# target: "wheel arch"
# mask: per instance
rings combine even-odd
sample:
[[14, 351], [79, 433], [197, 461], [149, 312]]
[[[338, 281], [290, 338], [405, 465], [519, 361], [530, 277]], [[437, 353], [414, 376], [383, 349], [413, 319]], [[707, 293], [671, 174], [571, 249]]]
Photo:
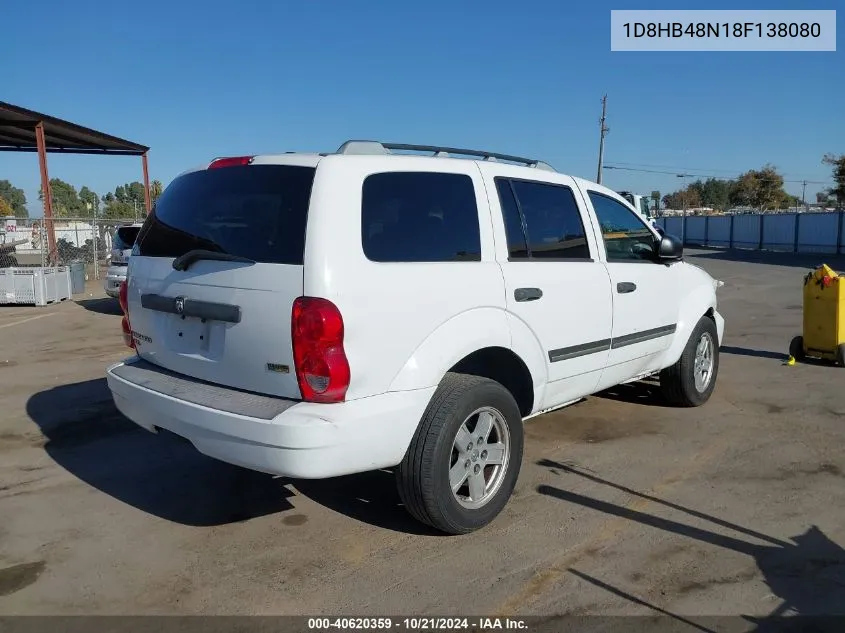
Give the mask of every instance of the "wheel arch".
[[700, 288], [685, 297], [681, 304], [673, 340], [670, 347], [664, 352], [660, 367], [668, 367], [675, 364], [680, 358], [694, 329], [702, 317], [707, 317], [716, 321], [716, 300], [715, 293], [712, 289]]
[[499, 308], [478, 308], [456, 315], [435, 329], [413, 352], [391, 383], [390, 391], [426, 388], [438, 385], [449, 371], [486, 377], [501, 383], [513, 394], [523, 415], [528, 416], [541, 403], [547, 374], [540, 343], [524, 323]]

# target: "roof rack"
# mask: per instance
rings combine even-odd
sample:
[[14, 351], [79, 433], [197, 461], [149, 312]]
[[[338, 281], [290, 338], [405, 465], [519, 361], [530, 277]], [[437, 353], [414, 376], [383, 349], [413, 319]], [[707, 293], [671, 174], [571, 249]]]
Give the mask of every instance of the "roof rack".
[[481, 158], [486, 161], [494, 162], [498, 160], [515, 163], [542, 170], [556, 172], [552, 166], [542, 161], [486, 151], [436, 146], [379, 142], [366, 140], [349, 140], [341, 145], [336, 153], [347, 155], [386, 155], [391, 154], [391, 150], [408, 151], [431, 152], [434, 157], [449, 157], [453, 154]]

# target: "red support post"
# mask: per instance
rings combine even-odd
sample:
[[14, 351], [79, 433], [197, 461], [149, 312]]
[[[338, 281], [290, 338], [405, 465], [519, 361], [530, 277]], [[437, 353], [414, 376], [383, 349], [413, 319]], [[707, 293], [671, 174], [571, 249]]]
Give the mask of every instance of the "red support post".
[[151, 199], [149, 178], [147, 153], [145, 151], [142, 157], [142, 161], [144, 185], [144, 189], [146, 213], [149, 214], [151, 210]]
[[42, 122], [38, 122], [35, 127], [37, 151], [39, 160], [41, 179], [41, 186], [44, 210], [44, 215], [43, 220], [47, 231], [48, 251], [47, 263], [54, 266], [57, 262], [57, 251], [55, 233], [53, 222], [52, 193], [51, 191], [47, 166], [47, 155], [43, 124]]

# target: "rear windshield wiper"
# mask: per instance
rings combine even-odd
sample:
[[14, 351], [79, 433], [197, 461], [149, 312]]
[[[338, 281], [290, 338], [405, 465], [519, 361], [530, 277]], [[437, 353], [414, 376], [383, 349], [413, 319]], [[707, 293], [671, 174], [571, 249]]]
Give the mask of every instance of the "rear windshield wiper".
[[201, 260], [226, 261], [256, 264], [255, 260], [231, 254], [202, 249], [194, 249], [174, 259], [172, 266], [174, 270], [181, 271], [186, 271], [195, 262]]

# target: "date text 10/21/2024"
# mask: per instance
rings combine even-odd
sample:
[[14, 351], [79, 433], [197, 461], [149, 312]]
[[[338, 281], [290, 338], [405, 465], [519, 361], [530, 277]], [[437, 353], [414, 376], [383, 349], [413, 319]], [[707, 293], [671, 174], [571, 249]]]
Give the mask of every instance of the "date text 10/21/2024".
[[490, 617], [473, 618], [433, 617], [379, 618], [367, 618], [317, 617], [308, 619], [307, 628], [310, 631], [368, 630], [381, 631], [397, 630], [410, 631], [468, 631], [527, 630], [528, 626], [525, 620], [517, 618]]

